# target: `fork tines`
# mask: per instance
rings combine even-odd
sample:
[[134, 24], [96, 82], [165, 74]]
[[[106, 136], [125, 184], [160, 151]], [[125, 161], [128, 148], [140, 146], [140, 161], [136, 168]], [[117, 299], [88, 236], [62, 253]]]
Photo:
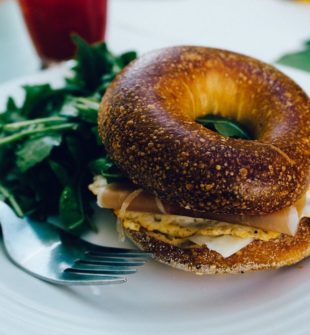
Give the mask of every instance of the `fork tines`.
[[120, 258], [133, 258], [146, 259], [146, 260], [153, 256], [152, 255], [152, 254], [144, 252], [131, 250], [124, 249], [124, 251], [123, 252], [117, 251], [108, 251], [110, 250], [104, 251], [97, 251], [99, 250], [93, 251], [87, 251], [86, 254], [87, 256], [101, 258], [99, 257], [110, 258], [115, 258], [113, 257]]
[[65, 270], [67, 276], [71, 276], [75, 277], [78, 276], [82, 279], [87, 277], [89, 279], [106, 281], [108, 279], [109, 283], [114, 282], [120, 283], [121, 282], [126, 282], [126, 278], [118, 276], [133, 274], [138, 270], [136, 268], [145, 264], [145, 262], [153, 255], [145, 252], [126, 249], [103, 247], [105, 248], [93, 248], [94, 250], [86, 250], [83, 258], [76, 259], [73, 265]]

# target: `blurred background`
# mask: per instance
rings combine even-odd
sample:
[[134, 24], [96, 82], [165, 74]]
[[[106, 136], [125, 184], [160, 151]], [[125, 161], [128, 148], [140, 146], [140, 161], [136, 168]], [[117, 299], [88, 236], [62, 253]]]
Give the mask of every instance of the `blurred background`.
[[[129, 49], [137, 50], [140, 54], [149, 50], [166, 46], [186, 44], [204, 45], [232, 50], [253, 56], [270, 63], [274, 62], [286, 53], [298, 50], [303, 50], [304, 43], [310, 39], [310, 4], [306, 1], [272, 0], [109, 0], [107, 11], [107, 26], [105, 37], [110, 48], [115, 52], [125, 51]], [[29, 75], [39, 70], [40, 66], [40, 60], [29, 37], [18, 3], [14, 0], [0, 0], [0, 84], [18, 77]], [[310, 50], [308, 57], [310, 65]]]

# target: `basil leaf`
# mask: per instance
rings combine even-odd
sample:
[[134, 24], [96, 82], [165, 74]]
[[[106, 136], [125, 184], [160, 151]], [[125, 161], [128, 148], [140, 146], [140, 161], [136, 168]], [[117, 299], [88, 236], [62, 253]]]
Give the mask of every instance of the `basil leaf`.
[[203, 116], [196, 119], [196, 121], [209, 129], [217, 132], [222, 135], [227, 137], [231, 137], [243, 139], [252, 139], [252, 138], [247, 130], [241, 125], [235, 121], [219, 116], [209, 114], [204, 116]]

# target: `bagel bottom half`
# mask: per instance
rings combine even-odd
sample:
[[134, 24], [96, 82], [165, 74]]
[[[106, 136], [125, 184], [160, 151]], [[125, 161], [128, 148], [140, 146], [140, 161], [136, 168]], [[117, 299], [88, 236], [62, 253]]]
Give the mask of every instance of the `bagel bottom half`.
[[142, 250], [153, 253], [155, 259], [162, 263], [169, 265], [178, 269], [189, 271], [199, 274], [223, 274], [227, 273], [232, 274], [243, 273], [249, 271], [253, 271], [278, 268], [299, 262], [310, 254], [310, 218], [303, 218], [299, 225], [298, 231], [295, 236], [289, 236], [282, 233], [278, 238], [267, 241], [255, 240], [247, 246], [229, 257], [225, 258], [215, 251], [210, 250], [206, 247], [196, 246], [188, 248], [181, 248], [165, 242], [156, 238], [153, 234], [142, 228], [138, 231], [133, 230], [126, 228], [125, 231], [128, 237]]

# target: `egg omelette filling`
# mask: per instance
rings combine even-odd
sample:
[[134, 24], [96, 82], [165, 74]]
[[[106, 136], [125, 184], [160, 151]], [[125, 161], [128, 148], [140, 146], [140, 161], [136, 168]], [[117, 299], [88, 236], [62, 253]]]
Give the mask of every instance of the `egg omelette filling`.
[[255, 240], [267, 241], [278, 238], [282, 234], [294, 236], [297, 231], [299, 223], [302, 217], [310, 217], [310, 190], [306, 191], [305, 195], [293, 205], [275, 213], [265, 216], [243, 217], [238, 218], [239, 222], [228, 222], [222, 218], [213, 219], [207, 218], [197, 218], [166, 212], [166, 206], [159, 199], [147, 193], [142, 189], [130, 184], [108, 184], [104, 177], [96, 176], [89, 188], [97, 197], [97, 204], [103, 208], [113, 209], [118, 219], [117, 229], [122, 237], [124, 232], [122, 228], [134, 231], [144, 231], [150, 236], [165, 243], [181, 248], [191, 248], [205, 246], [210, 250], [215, 251], [225, 258], [234, 254]]
[[[152, 236], [162, 241], [179, 247], [186, 246], [203, 245], [198, 243], [199, 239], [194, 238], [198, 236], [213, 237], [231, 236], [236, 238], [245, 239], [268, 241], [272, 239], [278, 238], [281, 234], [277, 232], [269, 231], [265, 231], [261, 229], [243, 225], [226, 223], [213, 220], [175, 215], [149, 213], [132, 211], [126, 211], [121, 218], [122, 224], [125, 229], [129, 229], [135, 231], [145, 230]], [[115, 213], [118, 217], [120, 211], [115, 211]]]

